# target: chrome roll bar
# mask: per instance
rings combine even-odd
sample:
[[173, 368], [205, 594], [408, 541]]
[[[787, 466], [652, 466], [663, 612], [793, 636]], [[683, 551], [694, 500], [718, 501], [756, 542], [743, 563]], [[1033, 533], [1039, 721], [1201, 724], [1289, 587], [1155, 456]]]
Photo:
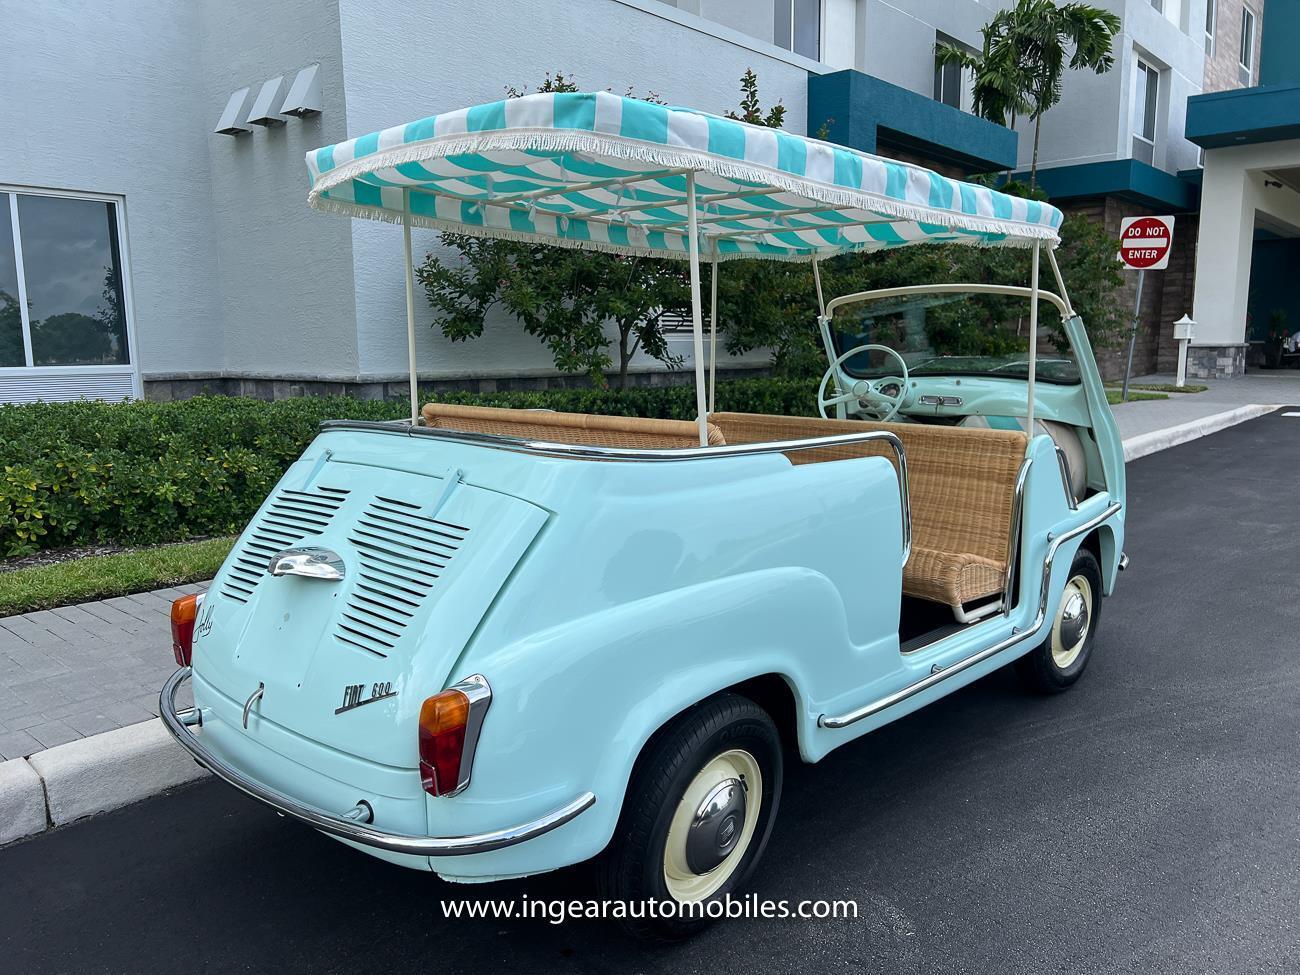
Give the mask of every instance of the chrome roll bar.
[[558, 443], [455, 430], [450, 428], [410, 426], [404, 421], [331, 420], [320, 423], [321, 431], [342, 430], [365, 431], [446, 441], [553, 458], [592, 460], [618, 462], [681, 462], [752, 456], [849, 446], [875, 441], [885, 442], [895, 455], [900, 492], [903, 543], [902, 564], [906, 566], [912, 546], [912, 521], [910, 503], [910, 485], [905, 451], [901, 439], [890, 431], [874, 430], [788, 441], [681, 448], [622, 448]]
[[190, 729], [202, 726], [202, 714], [198, 707], [177, 711], [175, 696], [180, 685], [191, 678], [192, 672], [187, 666], [176, 671], [163, 686], [160, 696], [160, 716], [166, 728], [195, 761], [229, 784], [280, 813], [303, 822], [327, 834], [371, 848], [415, 856], [454, 856], [487, 852], [515, 845], [545, 834], [572, 820], [596, 803], [595, 793], [587, 792], [548, 814], [530, 822], [488, 832], [448, 837], [420, 836], [383, 831], [369, 826], [374, 811], [367, 800], [359, 800], [353, 808], [338, 814], [319, 809], [277, 791], [236, 769], [215, 755]]

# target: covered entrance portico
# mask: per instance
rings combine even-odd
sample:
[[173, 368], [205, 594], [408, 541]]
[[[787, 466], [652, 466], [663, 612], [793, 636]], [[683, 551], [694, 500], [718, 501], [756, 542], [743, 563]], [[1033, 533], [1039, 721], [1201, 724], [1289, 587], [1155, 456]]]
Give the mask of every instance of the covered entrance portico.
[[1188, 375], [1199, 378], [1228, 378], [1242, 375], [1250, 365], [1277, 365], [1276, 346], [1300, 330], [1300, 307], [1294, 299], [1296, 271], [1300, 271], [1300, 84], [1290, 83], [1196, 96], [1188, 101], [1187, 137], [1205, 149], [1193, 311], [1197, 331], [1188, 355]]

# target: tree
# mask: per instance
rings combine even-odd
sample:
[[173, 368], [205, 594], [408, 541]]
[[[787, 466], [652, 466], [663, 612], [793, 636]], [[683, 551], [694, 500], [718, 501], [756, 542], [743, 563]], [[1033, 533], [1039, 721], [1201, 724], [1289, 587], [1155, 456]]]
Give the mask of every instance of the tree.
[[1018, 0], [1013, 7], [999, 11], [982, 30], [983, 48], [977, 55], [948, 44], [936, 45], [937, 60], [942, 64], [957, 64], [973, 73], [973, 108], [980, 117], [1014, 128], [1018, 117], [1025, 115], [1034, 123], [1034, 137], [1029, 187], [1035, 189], [1042, 117], [1060, 101], [1064, 71], [1088, 69], [1102, 75], [1114, 65], [1113, 41], [1121, 26], [1120, 17], [1106, 10], [1075, 1], [1058, 6], [1053, 0]]
[[[499, 305], [548, 348], [557, 369], [567, 373], [588, 373], [594, 385], [605, 386], [605, 372], [614, 365], [606, 325], [612, 325], [617, 332], [617, 370], [620, 388], [626, 388], [630, 363], [641, 352], [674, 369], [682, 358], [672, 353], [663, 330], [664, 316], [689, 304], [687, 269], [682, 262], [443, 233], [442, 241], [458, 254], [454, 261], [430, 254], [415, 272], [437, 314], [443, 335], [456, 342], [482, 335], [490, 309]], [[571, 92], [579, 90], [570, 77], [557, 72], [538, 86], [538, 92]], [[528, 89], [506, 88], [507, 97], [521, 97]], [[660, 102], [652, 92], [645, 99]]]

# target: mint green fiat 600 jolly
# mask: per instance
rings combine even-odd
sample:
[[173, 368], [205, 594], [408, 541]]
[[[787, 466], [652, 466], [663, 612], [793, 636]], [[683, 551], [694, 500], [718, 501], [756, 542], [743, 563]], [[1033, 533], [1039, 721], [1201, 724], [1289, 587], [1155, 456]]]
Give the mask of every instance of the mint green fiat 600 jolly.
[[[600, 93], [533, 94], [398, 126], [309, 153], [312, 207], [403, 224], [409, 339], [415, 330], [411, 226], [689, 262], [698, 418], [683, 422], [418, 403], [411, 352], [411, 419], [398, 423], [328, 422], [248, 525], [204, 598], [181, 600], [172, 611], [178, 670], [162, 691], [162, 715], [177, 740], [218, 777], [280, 812], [373, 855], [461, 882], [520, 877], [595, 858], [602, 897], [665, 906], [632, 926], [657, 935], [686, 935], [709, 917], [704, 907], [737, 892], [756, 868], [778, 813], [784, 754], [809, 762], [1012, 661], [1033, 686], [1051, 692], [1069, 687], [1087, 666], [1102, 608], [1121, 568], [1125, 488], [1122, 449], [1081, 320], [1072, 311], [1053, 252], [1062, 215], [1050, 206], [823, 142], [702, 113]], [[820, 419], [715, 412], [699, 263], [757, 258], [811, 262], [828, 365], [819, 396]], [[822, 301], [818, 259], [926, 242], [1025, 248], [1026, 287], [957, 285], [899, 288]], [[1005, 355], [955, 355], [943, 336], [991, 317], [1023, 322], [1018, 347]], [[1040, 307], [1060, 317], [1069, 350], [1037, 358]], [[188, 681], [195, 707], [181, 710], [173, 698]], [[1040, 259], [1054, 275], [1056, 291], [1040, 290]]]

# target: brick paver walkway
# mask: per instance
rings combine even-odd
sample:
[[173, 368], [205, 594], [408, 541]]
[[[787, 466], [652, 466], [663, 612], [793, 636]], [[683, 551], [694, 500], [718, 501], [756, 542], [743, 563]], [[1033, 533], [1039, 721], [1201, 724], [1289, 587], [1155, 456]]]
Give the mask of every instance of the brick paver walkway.
[[170, 645], [169, 612], [171, 601], [181, 595], [206, 589], [202, 583], [0, 619], [0, 760], [24, 757], [49, 747], [157, 717], [159, 688], [176, 668]]

